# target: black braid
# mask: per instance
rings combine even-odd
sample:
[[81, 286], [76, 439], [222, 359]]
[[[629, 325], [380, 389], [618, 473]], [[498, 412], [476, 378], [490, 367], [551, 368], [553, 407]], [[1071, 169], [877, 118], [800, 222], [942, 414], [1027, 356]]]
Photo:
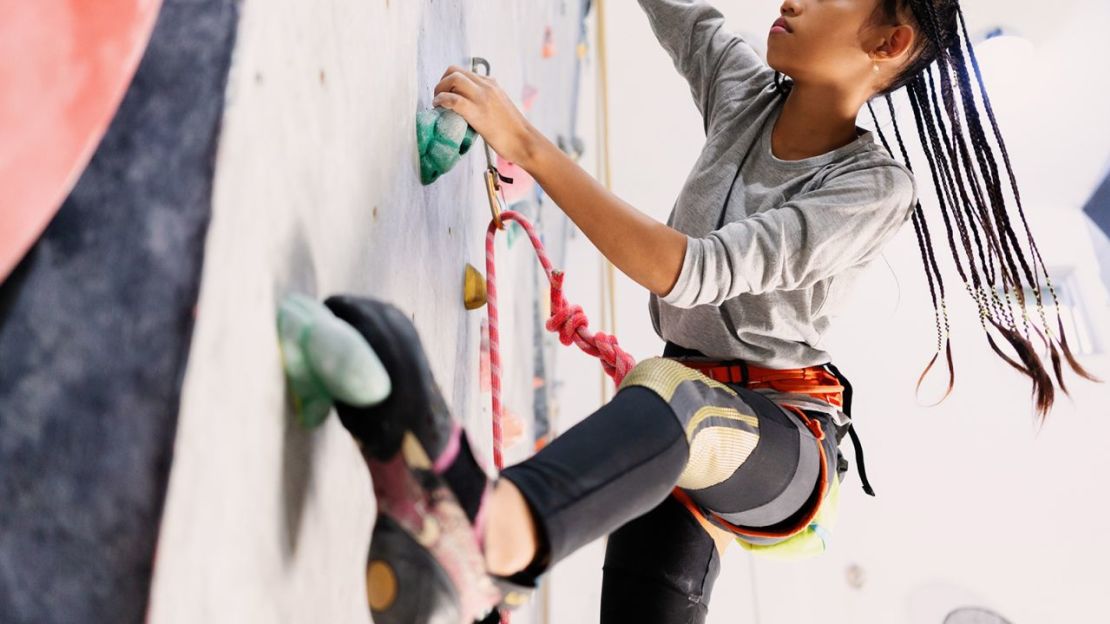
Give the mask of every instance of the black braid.
[[[998, 171], [996, 161], [984, 134], [978, 111], [971, 88], [964, 57], [957, 40], [951, 53], [957, 62], [953, 64], [957, 74], [961, 97], [965, 113], [968, 117], [968, 127], [980, 171], [983, 172], [993, 213], [1002, 225], [1000, 229], [1006, 235], [997, 240], [1012, 277], [1018, 275], [1017, 267], [1014, 263], [1015, 256], [1030, 284], [1035, 288], [1031, 273], [1014, 235], [998, 181]], [[967, 155], [966, 146], [961, 139], [961, 151], [970, 172], [975, 171]], [[1023, 312], [1023, 319], [1028, 337], [1028, 318]], [[1020, 275], [1019, 278], [1011, 280], [1015, 286], [1020, 286]], [[1018, 252], [1013, 254], [1010, 249], [1011, 243]], [[1019, 287], [1018, 296], [1023, 299], [1023, 292]], [[1009, 288], [1004, 286], [1006, 293], [1009, 294]]]
[[[947, 128], [938, 114], [937, 123], [942, 139], [941, 143], [946, 147], [947, 154], [941, 156], [957, 163], [958, 159], [954, 149], [954, 138], [950, 138]], [[987, 282], [992, 283], [991, 276], [994, 271], [992, 264], [988, 259], [994, 260], [990, 255], [984, 255], [981, 238], [977, 230], [973, 230], [975, 242], [982, 263], [988, 268], [985, 272]], [[936, 85], [931, 71], [927, 68], [924, 73], [927, 80], [927, 91], [934, 109], [941, 110], [937, 97]], [[973, 170], [968, 173], [972, 181], [971, 188], [976, 205], [980, 213], [979, 217], [982, 224], [982, 195], [979, 190], [977, 178]], [[965, 195], [961, 198], [970, 221], [976, 218], [970, 210], [970, 206]], [[955, 176], [960, 177], [960, 168], [955, 168]], [[962, 193], [964, 189], [961, 179], [958, 187]], [[949, 170], [945, 162], [945, 171]], [[958, 186], [950, 182], [954, 187]]]
[[[991, 349], [1003, 360], [1032, 380], [1038, 409], [1047, 409], [1054, 399], [1054, 389], [1027, 339], [1021, 337], [1011, 328], [1003, 326], [997, 319], [998, 303], [993, 287], [988, 291], [980, 279], [967, 234], [968, 223], [964, 222], [961, 213], [953, 207], [955, 221], [960, 230], [972, 278], [973, 295], [980, 307], [980, 321]], [[962, 64], [958, 38], [951, 37], [939, 47], [938, 68], [945, 114], [952, 129], [952, 142], [951, 167], [947, 163], [939, 142], [934, 138], [934, 146], [942, 163], [942, 170], [951, 174], [965, 209], [969, 202], [963, 174], [966, 170], [969, 184], [974, 178], [974, 169], [964, 136], [963, 126], [952, 85], [950, 71]], [[932, 1], [923, 1], [918, 4], [924, 14], [918, 18], [935, 33], [944, 32]], [[988, 322], [1002, 334], [1018, 354], [1021, 364], [1004, 354], [991, 335], [987, 326]], [[918, 111], [925, 115], [930, 132], [935, 132], [932, 111], [925, 100]], [[975, 145], [976, 116], [969, 117], [969, 128]], [[976, 156], [983, 172], [988, 171], [980, 150], [976, 149]], [[925, 80], [919, 77], [916, 84], [921, 90], [917, 97], [924, 98]], [[993, 203], [997, 196], [996, 185], [987, 191]], [[966, 90], [961, 88], [960, 95], [966, 106]], [[944, 127], [938, 111], [937, 123]], [[969, 227], [978, 234], [973, 221]], [[1006, 240], [1001, 240], [1005, 252]], [[961, 159], [966, 169], [960, 168]], [[1003, 253], [1008, 260], [1010, 255]]]
[[[909, 18], [920, 33], [901, 72], [878, 94], [885, 97], [903, 162], [913, 171], [897, 122], [890, 94], [905, 87], [934, 187], [951, 255], [958, 275], [978, 309], [987, 343], [1000, 358], [1032, 381], [1036, 412], [1042, 420], [1055, 401], [1055, 387], [1030, 339], [1030, 326], [1050, 352], [1057, 386], [1067, 394], [1059, 350], [1076, 373], [1092, 381], [1099, 381], [1080, 366], [1068, 347], [1059, 308], [1059, 301], [1025, 215], [1011, 161], [992, 108], [958, 0], [881, 0], [876, 16], [890, 25]], [[912, 219], [933, 304], [938, 335], [937, 349], [918, 381], [918, 387], [945, 347], [948, 357], [950, 394], [954, 379], [944, 287], [926, 217], [918, 201]], [[1021, 245], [1006, 208], [999, 159], [1005, 167], [1024, 230], [1029, 257]], [[1043, 274], [1057, 313], [1058, 341], [1050, 329], [1044, 309], [1040, 278]], [[985, 129], [971, 78], [972, 71], [1001, 157], [997, 159]], [[1044, 331], [1031, 322], [1026, 306], [1025, 287], [1031, 288]], [[883, 146], [894, 156], [870, 101], [867, 105]], [[992, 330], [1004, 338], [1018, 358], [1006, 354], [994, 339]], [[1022, 323], [1019, 329], [1013, 307], [1016, 298]]]
[[[1080, 375], [1092, 381], [1101, 381], [1084, 369], [1075, 359], [1068, 345], [1063, 326], [1058, 297], [1052, 284], [1039, 249], [1032, 235], [1026, 216], [1010, 158], [986, 89], [979, 64], [967, 30], [966, 19], [961, 8], [957, 5], [956, 9], [961, 32], [966, 44], [981, 96], [997, 143], [1001, 151], [1011, 187], [1022, 223], [1026, 233], [1027, 241], [1034, 257], [1035, 262], [1039, 263], [1052, 299], [1056, 314], [1060, 347], [1072, 368]], [[1050, 344], [1053, 337], [1044, 312], [1039, 281], [1033, 290], [1036, 300], [1039, 314], [1047, 332]], [[1061, 386], [1066, 391], [1062, 378], [1062, 370], [1056, 350], [1052, 347], [1053, 363], [1057, 379]]]
[[[917, 200], [912, 216], [912, 220], [926, 275], [933, 306], [937, 332], [937, 350], [918, 378], [916, 389], [919, 393], [921, 384], [941, 353], [946, 351], [949, 376], [947, 388], [943, 396], [933, 406], [944, 400], [951, 392], [954, 386], [954, 370], [950, 339], [950, 329], [945, 300], [945, 290], [942, 276], [936, 263], [924, 214], [921, 208], [921, 203]], [[890, 111], [895, 133], [907, 168], [913, 171], [894, 113], [893, 103], [888, 94], [886, 100]], [[890, 145], [879, 123], [872, 104], [868, 101], [867, 105], [877, 132], [888, 154], [893, 155]]]
[[[986, 213], [982, 193], [974, 167], [968, 166], [967, 171], [969, 184], [977, 211], [973, 214], [963, 182], [962, 169], [955, 167], [951, 169], [955, 175], [956, 183], [950, 183], [958, 189], [981, 262], [983, 266], [983, 279], [992, 288], [983, 290], [990, 293], [989, 303], [995, 311], [1005, 316], [1009, 325], [1013, 328], [1013, 318], [1008, 306], [1003, 308], [995, 289], [995, 275], [994, 256], [998, 251], [997, 236]], [[966, 145], [961, 141], [956, 143], [959, 127], [958, 123], [954, 124], [953, 137], [949, 139], [949, 133], [940, 115], [936, 119], [943, 141], [940, 142], [947, 148], [947, 158], [954, 163], [969, 162]], [[937, 89], [931, 71], [927, 70], [923, 73], [927, 79], [928, 91], [934, 110], [942, 110], [937, 99]], [[993, 253], [984, 253], [982, 238], [987, 240]], [[1009, 275], [1002, 266], [1002, 277], [1004, 285], [1009, 283]], [[956, 222], [963, 233], [966, 227], [961, 216]], [[976, 219], [987, 235], [981, 237], [976, 224]], [[955, 107], [951, 106], [948, 110], [959, 119]], [[942, 169], [949, 171], [947, 162]], [[1007, 290], [1006, 300], [1010, 301]]]
[[[952, 169], [945, 160], [934, 117], [923, 94], [924, 79], [920, 76], [907, 86], [920, 137], [929, 136], [930, 141], [922, 140], [922, 147], [930, 166], [947, 232], [950, 250], [958, 271], [969, 293], [979, 309], [981, 323], [989, 345], [996, 354], [1020, 373], [1029, 375], [1028, 362], [1022, 365], [1003, 353], [988, 331], [987, 322], [996, 327], [1000, 327], [989, 311], [988, 301], [983, 295], [984, 291], [965, 224], [959, 211], [951, 187], [957, 186]], [[969, 270], [965, 272], [954, 239], [953, 221], [959, 231]], [[1012, 342], [1011, 334], [1004, 329], [1000, 329], [1004, 336]], [[970, 273], [971, 285], [967, 282]], [[1022, 356], [1023, 363], [1028, 358]]]

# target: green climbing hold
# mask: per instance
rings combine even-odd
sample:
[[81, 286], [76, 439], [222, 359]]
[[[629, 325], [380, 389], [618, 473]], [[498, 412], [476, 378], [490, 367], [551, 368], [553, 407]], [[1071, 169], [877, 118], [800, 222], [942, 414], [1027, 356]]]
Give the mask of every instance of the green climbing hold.
[[334, 400], [362, 408], [384, 401], [391, 391], [391, 382], [380, 360], [362, 336], [351, 326], [334, 316], [323, 304], [305, 296], [293, 294], [287, 297], [278, 308], [277, 321], [283, 365], [299, 422], [307, 428], [317, 427], [326, 419]]
[[470, 149], [477, 137], [476, 131], [468, 125], [462, 116], [449, 109], [442, 107], [437, 107], [433, 109], [417, 112], [416, 129], [418, 149], [420, 155], [421, 181], [423, 185], [429, 185], [456, 165], [463, 155]]

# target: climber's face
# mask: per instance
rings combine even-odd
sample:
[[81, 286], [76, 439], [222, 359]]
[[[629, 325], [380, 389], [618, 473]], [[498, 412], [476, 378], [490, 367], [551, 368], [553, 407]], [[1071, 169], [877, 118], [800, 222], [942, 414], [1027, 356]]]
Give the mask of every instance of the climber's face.
[[[784, 0], [780, 8], [780, 16], [768, 34], [767, 59], [771, 67], [793, 79], [797, 85], [806, 84], [843, 89], [867, 88], [874, 90], [884, 78], [891, 78], [896, 74], [912, 41], [912, 27], [887, 23], [879, 9], [884, 0]], [[881, 74], [874, 71], [876, 63], [880, 66]]]

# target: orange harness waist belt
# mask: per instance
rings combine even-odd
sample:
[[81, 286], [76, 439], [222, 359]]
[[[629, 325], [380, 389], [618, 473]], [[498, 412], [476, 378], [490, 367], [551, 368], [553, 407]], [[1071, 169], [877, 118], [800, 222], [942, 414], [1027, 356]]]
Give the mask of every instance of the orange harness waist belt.
[[776, 369], [760, 367], [745, 363], [727, 364], [710, 361], [686, 361], [679, 359], [682, 364], [695, 369], [719, 382], [740, 384], [753, 389], [767, 387], [783, 392], [802, 393], [827, 402], [838, 407], [843, 406], [843, 394], [844, 388], [837, 378], [822, 366], [815, 366], [791, 369]]

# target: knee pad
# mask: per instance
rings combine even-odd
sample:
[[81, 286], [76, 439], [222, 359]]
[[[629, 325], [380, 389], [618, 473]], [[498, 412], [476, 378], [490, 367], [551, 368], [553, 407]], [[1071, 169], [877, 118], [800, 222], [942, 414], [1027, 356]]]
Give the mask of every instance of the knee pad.
[[639, 386], [651, 390], [667, 402], [685, 433], [689, 448], [689, 460], [676, 485], [684, 489], [695, 490], [707, 488], [727, 480], [751, 454], [759, 440], [759, 420], [754, 409], [744, 401], [734, 389], [674, 360], [659, 357], [642, 360], [623, 380], [620, 389], [632, 386]]

